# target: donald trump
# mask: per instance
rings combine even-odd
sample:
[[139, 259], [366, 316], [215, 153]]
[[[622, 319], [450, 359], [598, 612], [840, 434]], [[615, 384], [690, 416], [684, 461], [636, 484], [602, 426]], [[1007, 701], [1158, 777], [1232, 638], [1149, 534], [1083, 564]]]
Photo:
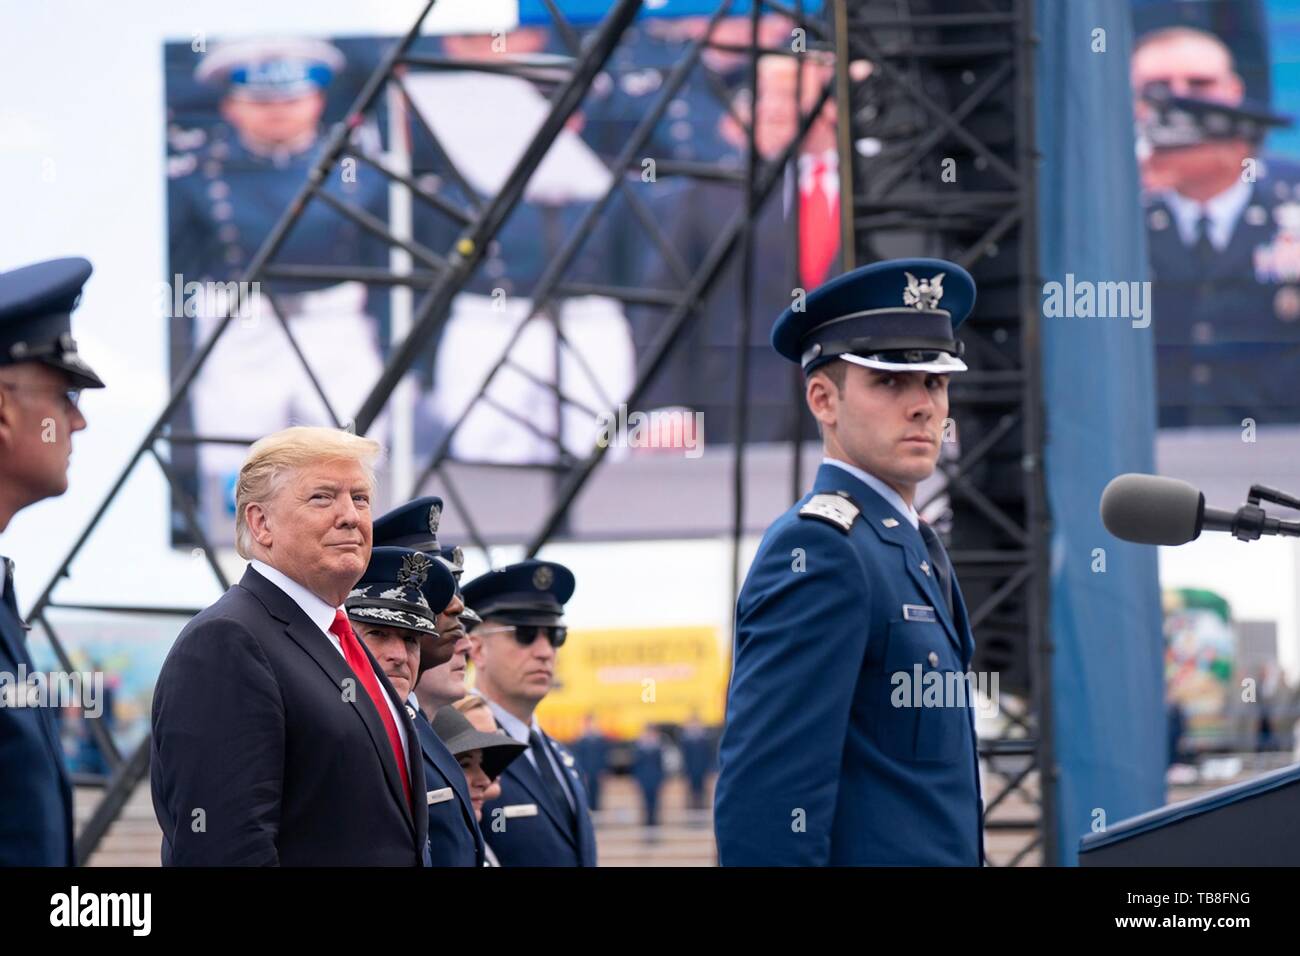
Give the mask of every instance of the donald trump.
[[350, 625], [342, 605], [371, 560], [373, 464], [381, 449], [375, 441], [327, 428], [294, 427], [255, 442], [240, 471], [236, 491], [236, 550], [251, 563], [240, 582], [186, 625], [163, 664], [153, 701], [151, 781], [154, 807], [163, 831], [162, 863], [180, 865], [421, 865], [426, 859], [427, 814], [412, 800], [425, 794], [420, 746], [402, 700]]

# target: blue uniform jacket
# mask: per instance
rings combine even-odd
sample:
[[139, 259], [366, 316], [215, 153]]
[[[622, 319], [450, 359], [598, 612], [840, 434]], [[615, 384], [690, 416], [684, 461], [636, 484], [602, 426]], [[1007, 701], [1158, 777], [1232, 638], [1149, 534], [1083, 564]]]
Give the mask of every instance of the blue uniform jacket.
[[414, 722], [424, 760], [426, 786], [432, 795], [449, 787], [455, 792], [451, 800], [440, 800], [428, 804], [430, 858], [432, 866], [473, 867], [484, 865], [483, 839], [476, 821], [464, 772], [455, 757], [449, 752], [424, 715], [417, 708]]
[[526, 753], [514, 760], [499, 777], [502, 793], [499, 798], [483, 805], [483, 835], [502, 866], [579, 866], [592, 867], [596, 865], [596, 840], [588, 809], [588, 800], [573, 757], [568, 751], [543, 733], [543, 738], [552, 749], [575, 799], [578, 826], [576, 834], [567, 824], [567, 815], [555, 804]]
[[827, 522], [798, 514], [810, 494], [776, 520], [761, 542], [738, 600], [734, 663], [715, 799], [715, 828], [722, 865], [979, 865], [982, 861], [981, 804], [972, 706], [896, 707], [891, 699], [902, 684], [892, 676], [966, 672], [973, 653], [973, 641], [959, 588], [953, 583], [955, 620], [945, 604], [920, 534], [872, 489], [842, 469], [824, 463], [817, 475], [813, 493], [847, 492], [862, 511], [847, 533]]
[[[73, 864], [72, 794], [53, 717], [47, 707], [14, 707], [7, 701], [0, 708], [0, 866], [69, 866]], [[10, 682], [18, 682], [20, 663], [29, 677], [34, 666], [26, 648], [26, 636], [16, 605], [11, 576], [7, 569], [0, 569], [0, 672], [10, 675]], [[17, 692], [13, 684], [0, 688], [0, 693]]]

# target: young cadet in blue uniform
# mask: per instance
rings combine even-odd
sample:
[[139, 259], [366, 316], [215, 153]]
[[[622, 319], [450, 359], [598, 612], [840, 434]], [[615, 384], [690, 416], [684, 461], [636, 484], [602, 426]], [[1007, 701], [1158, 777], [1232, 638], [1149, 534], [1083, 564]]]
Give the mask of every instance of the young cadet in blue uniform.
[[422, 750], [428, 795], [428, 806], [431, 860], [434, 866], [483, 866], [485, 858], [484, 843], [464, 775], [457, 760], [435, 732], [430, 722], [439, 709], [465, 696], [464, 663], [469, 644], [462, 616], [468, 612], [459, 593], [459, 579], [462, 569], [458, 553], [450, 557], [443, 552], [437, 537], [443, 502], [436, 496], [427, 496], [397, 507], [373, 522], [375, 547], [390, 546], [419, 551], [439, 563], [452, 578], [456, 589], [434, 618], [441, 649], [437, 660], [421, 667], [419, 678], [412, 684], [406, 700]]
[[721, 865], [979, 865], [982, 861], [981, 808], [972, 701], [942, 700], [947, 706], [915, 707], [895, 693], [899, 676], [964, 674], [971, 662], [973, 645], [966, 608], [943, 546], [912, 506], [916, 485], [933, 472], [940, 449], [949, 373], [966, 369], [953, 330], [968, 316], [975, 298], [974, 282], [960, 266], [939, 259], [908, 259], [877, 263], [840, 276], [809, 294], [804, 311], [787, 310], [772, 328], [773, 347], [805, 370], [807, 404], [821, 427], [826, 455], [811, 491], [767, 529], [738, 599], [733, 669], [715, 799], [715, 828]]
[[[63, 494], [67, 488], [67, 471], [72, 435], [87, 425], [76, 405], [80, 389], [104, 387], [102, 380], [79, 358], [69, 320], [93, 267], [82, 258], [66, 258], [39, 263], [0, 274], [0, 533], [18, 511], [43, 499]], [[73, 864], [72, 796], [54, 716], [45, 706], [15, 707], [5, 700], [0, 707], [0, 866], [64, 866]], [[14, 565], [8, 557], [0, 557], [0, 670], [15, 678], [34, 669], [27, 647], [27, 628], [19, 616], [13, 577]]]
[[[437, 615], [454, 598], [455, 580], [444, 564], [417, 550], [391, 547], [375, 547], [365, 572], [343, 604], [349, 619], [402, 700], [408, 700], [420, 674], [448, 659], [455, 638], [438, 633]], [[454, 774], [449, 780], [440, 765], [431, 765], [426, 753], [424, 777], [429, 820], [427, 866], [476, 866], [473, 813], [467, 821], [457, 799]], [[421, 722], [410, 703], [406, 707], [418, 734]], [[465, 796], [465, 805], [470, 805], [467, 790]]]
[[503, 732], [529, 747], [523, 758], [515, 761], [500, 777], [502, 796], [484, 804], [482, 826], [485, 838], [502, 866], [596, 866], [596, 844], [585, 791], [573, 756], [543, 731], [533, 713], [552, 686], [557, 653], [568, 634], [561, 615], [576, 586], [572, 572], [555, 562], [528, 560], [483, 574], [463, 587], [464, 598], [484, 619], [470, 631], [477, 692], [485, 698]]

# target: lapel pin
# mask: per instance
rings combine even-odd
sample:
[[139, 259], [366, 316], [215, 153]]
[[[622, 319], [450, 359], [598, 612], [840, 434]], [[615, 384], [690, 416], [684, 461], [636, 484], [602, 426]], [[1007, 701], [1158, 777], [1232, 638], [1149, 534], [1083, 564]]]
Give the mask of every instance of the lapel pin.
[[889, 518], [882, 519], [882, 525], [887, 528], [893, 528], [898, 526], [899, 524], [898, 520], [891, 517]]
[[919, 564], [921, 569], [927, 576], [930, 575], [930, 567], [927, 561], [923, 561]]

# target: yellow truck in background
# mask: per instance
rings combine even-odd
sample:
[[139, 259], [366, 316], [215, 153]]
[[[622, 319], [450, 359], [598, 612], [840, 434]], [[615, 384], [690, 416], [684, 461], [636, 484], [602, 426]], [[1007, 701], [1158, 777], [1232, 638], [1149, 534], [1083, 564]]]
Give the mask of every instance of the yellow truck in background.
[[723, 721], [729, 664], [718, 628], [707, 626], [667, 627], [570, 630], [568, 639], [558, 656], [555, 686], [537, 710], [538, 719], [550, 735], [561, 740], [572, 740], [582, 733], [584, 717], [591, 714], [598, 728], [613, 741], [631, 742], [648, 726], [684, 725], [693, 715], [705, 726], [716, 727]]

